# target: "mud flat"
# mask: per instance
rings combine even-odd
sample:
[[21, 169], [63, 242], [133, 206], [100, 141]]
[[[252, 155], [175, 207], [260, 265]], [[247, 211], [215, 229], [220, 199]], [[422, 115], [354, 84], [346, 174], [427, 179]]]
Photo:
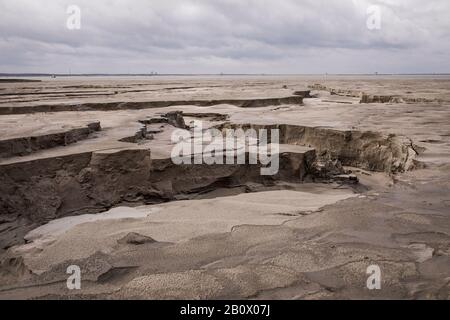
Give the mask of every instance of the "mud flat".
[[[30, 298], [187, 299], [245, 298], [258, 299], [304, 299], [355, 298], [450, 299], [450, 79], [445, 77], [224, 77], [87, 78], [47, 79], [34, 83], [0, 83], [0, 298]], [[214, 128], [222, 132], [224, 140], [228, 129], [278, 130], [279, 171], [275, 175], [261, 176], [262, 164], [175, 164], [170, 155], [175, 143], [170, 139], [177, 130], [193, 133], [199, 120], [205, 129]], [[66, 269], [70, 265], [79, 265], [82, 276], [82, 290], [68, 290]], [[367, 290], [367, 267], [378, 264], [382, 273], [380, 290]], [[226, 146], [217, 154], [223, 158], [234, 151], [250, 158], [251, 151]]]

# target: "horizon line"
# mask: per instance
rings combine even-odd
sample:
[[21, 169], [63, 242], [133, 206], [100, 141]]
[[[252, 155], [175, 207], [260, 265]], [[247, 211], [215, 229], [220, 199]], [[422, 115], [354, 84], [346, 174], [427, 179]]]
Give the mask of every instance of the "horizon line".
[[405, 75], [450, 75], [450, 72], [436, 73], [376, 73], [378, 72], [370, 73], [37, 73], [39, 72], [27, 73], [0, 73], [0, 77], [23, 76], [33, 77], [46, 76], [66, 77], [89, 76], [151, 76], [149, 77], [158, 76], [310, 76], [325, 75], [336, 76], [356, 76], [360, 75], [367, 76], [367, 75], [374, 76], [381, 76], [386, 75], [390, 76]]

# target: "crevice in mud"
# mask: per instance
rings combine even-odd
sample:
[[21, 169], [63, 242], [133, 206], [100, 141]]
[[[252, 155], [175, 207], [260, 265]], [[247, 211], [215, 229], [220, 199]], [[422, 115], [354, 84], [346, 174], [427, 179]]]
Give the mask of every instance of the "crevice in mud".
[[[190, 129], [190, 125], [186, 124], [185, 117], [190, 118], [201, 119], [211, 121], [225, 121], [229, 119], [228, 115], [217, 113], [188, 113], [181, 111], [174, 111], [155, 117], [141, 120], [137, 121], [143, 125], [133, 136], [123, 138], [118, 141], [122, 142], [135, 143], [139, 144], [147, 140], [154, 140], [154, 135], [163, 132], [164, 125], [168, 125], [172, 126], [176, 128], [185, 129]], [[163, 126], [156, 128], [154, 126], [159, 124]]]
[[192, 113], [180, 111], [173, 111], [168, 113], [160, 115], [159, 117], [154, 117], [142, 120], [139, 120], [139, 122], [145, 125], [160, 124], [169, 124], [175, 127], [183, 129], [187, 129], [191, 128], [186, 124], [184, 117], [190, 118], [201, 119], [211, 121], [225, 121], [229, 119], [229, 115], [224, 114], [207, 112], [208, 113]]
[[194, 113], [182, 112], [182, 114], [184, 117], [188, 117], [202, 119], [206, 119], [210, 121], [225, 121], [229, 119], [229, 115], [217, 113]]
[[37, 82], [41, 82], [41, 80], [33, 79], [17, 79], [11, 78], [9, 79], [0, 79], [0, 83], [24, 83]]
[[123, 138], [118, 141], [124, 142], [135, 143], [141, 143], [145, 140], [154, 140], [154, 135], [163, 132], [162, 128], [163, 126], [157, 129], [155, 128], [148, 128], [148, 126], [157, 125], [155, 124], [168, 125], [182, 129], [189, 129], [189, 127], [185, 122], [182, 111], [174, 111], [166, 114], [162, 114], [159, 118], [151, 118], [137, 121], [142, 125], [140, 129], [132, 136]]
[[71, 129], [66, 131], [37, 136], [26, 137], [22, 137], [4, 140], [0, 140], [0, 158], [4, 158], [28, 155], [37, 151], [62, 146], [66, 146], [88, 138], [93, 133], [101, 130], [100, 122], [94, 122], [88, 124], [84, 127]]
[[119, 139], [120, 142], [135, 143], [139, 144], [146, 140], [153, 140], [154, 138], [152, 133], [147, 131], [147, 126], [143, 125], [134, 135], [126, 137]]
[[312, 97], [310, 93], [311, 91], [309, 90], [297, 90], [299, 91], [295, 91], [293, 94], [297, 96], [300, 96], [304, 98], [312, 98], [313, 96]]

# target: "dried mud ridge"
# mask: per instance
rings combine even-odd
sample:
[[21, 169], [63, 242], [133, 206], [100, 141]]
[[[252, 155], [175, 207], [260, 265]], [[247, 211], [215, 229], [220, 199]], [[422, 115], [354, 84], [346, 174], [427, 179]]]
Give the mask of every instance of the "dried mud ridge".
[[335, 95], [349, 97], [360, 98], [360, 103], [419, 103], [442, 102], [438, 99], [416, 98], [407, 97], [399, 95], [373, 95], [365, 93], [361, 91], [354, 90], [338, 89], [328, 87], [324, 85], [317, 84], [307, 86], [312, 90], [325, 91], [329, 92], [331, 95]]
[[134, 110], [154, 108], [161, 108], [173, 106], [192, 105], [203, 107], [224, 104], [232, 105], [243, 108], [253, 108], [287, 104], [303, 104], [303, 98], [300, 94], [292, 96], [277, 98], [240, 99], [227, 99], [205, 100], [187, 100], [165, 101], [121, 102], [97, 103], [67, 104], [43, 105], [15, 107], [0, 107], [0, 115], [15, 114], [26, 114], [40, 112], [53, 112], [76, 111], [104, 111], [125, 110], [127, 109]]
[[[150, 204], [192, 198], [199, 194], [222, 188], [244, 187], [246, 191], [253, 191], [247, 187], [255, 183], [264, 186], [273, 186], [280, 182], [336, 181], [353, 184], [357, 182], [355, 177], [344, 171], [343, 165], [390, 173], [403, 172], [412, 169], [419, 164], [414, 160], [416, 153], [410, 141], [405, 141], [400, 137], [373, 132], [347, 131], [289, 125], [260, 125], [224, 123], [215, 127], [224, 130], [229, 128], [280, 129], [280, 145], [289, 147], [280, 149], [280, 171], [274, 176], [260, 176], [260, 165], [245, 164], [241, 165], [175, 165], [170, 158], [160, 159], [152, 158], [151, 151], [146, 149], [110, 150], [78, 153], [52, 158], [43, 158], [27, 161], [18, 161], [0, 166], [0, 231], [2, 235], [0, 248], [6, 248], [23, 242], [23, 237], [29, 230], [53, 219], [66, 216], [101, 212], [118, 205], [135, 203]], [[142, 120], [143, 128], [135, 137], [125, 138], [129, 143], [147, 137], [146, 125], [161, 121], [180, 128], [187, 128], [182, 112], [171, 112], [159, 118]], [[99, 123], [82, 135], [87, 136], [91, 129], [101, 129]], [[307, 146], [300, 151], [288, 146]], [[216, 114], [208, 115], [217, 118]], [[197, 114], [183, 114], [193, 116]]]

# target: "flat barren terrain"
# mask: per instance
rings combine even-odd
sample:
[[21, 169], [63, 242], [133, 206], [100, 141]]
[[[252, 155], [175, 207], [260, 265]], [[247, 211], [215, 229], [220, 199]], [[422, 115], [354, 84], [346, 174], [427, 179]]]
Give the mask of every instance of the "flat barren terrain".
[[[38, 82], [0, 81], [0, 299], [174, 299], [450, 299], [450, 76], [325, 76], [211, 76], [85, 77], [37, 78]], [[200, 124], [204, 130], [213, 128], [223, 133], [231, 129], [278, 130], [279, 169], [275, 175], [261, 175], [261, 164], [176, 164], [171, 157], [175, 144], [172, 138], [177, 130], [192, 134]], [[81, 289], [69, 290], [67, 283], [69, 266], [79, 266], [81, 273]], [[381, 284], [379, 289], [370, 290], [367, 284], [370, 266], [379, 267]], [[223, 157], [237, 149], [225, 146], [218, 153]], [[196, 146], [199, 138], [194, 135], [187, 143]]]

